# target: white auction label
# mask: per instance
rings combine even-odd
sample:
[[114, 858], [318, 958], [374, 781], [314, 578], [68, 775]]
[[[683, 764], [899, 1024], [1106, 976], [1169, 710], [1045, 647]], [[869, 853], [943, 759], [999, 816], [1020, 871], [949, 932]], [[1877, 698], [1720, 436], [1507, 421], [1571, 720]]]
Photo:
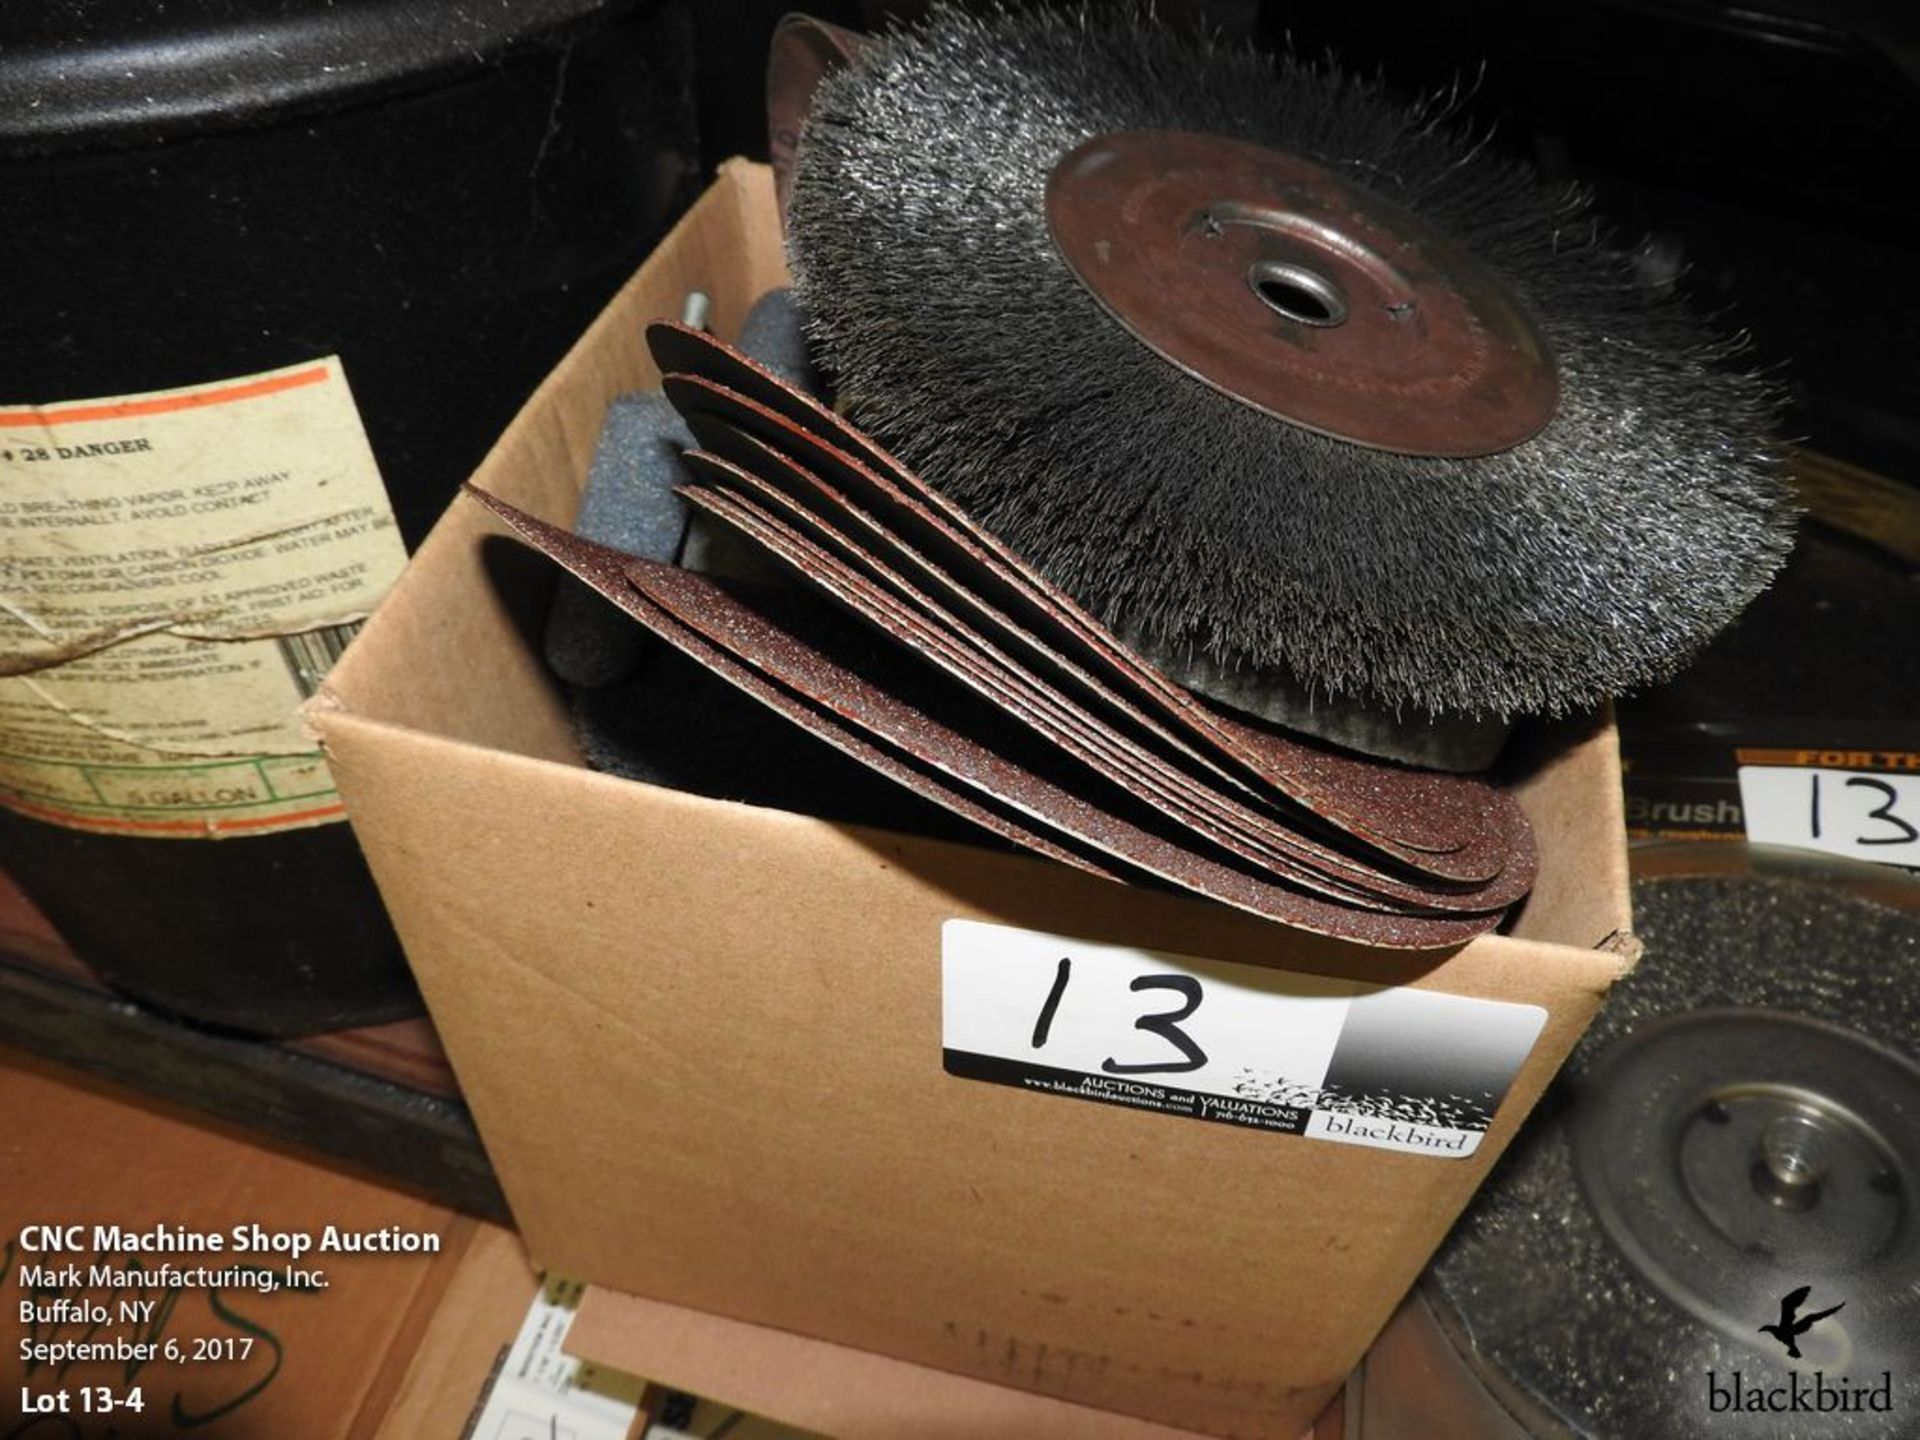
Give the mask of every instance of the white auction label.
[[1452, 1158], [1473, 1154], [1545, 1021], [1543, 1008], [1103, 944], [982, 922], [949, 919], [942, 930], [943, 1059], [949, 1074], [1056, 1095], [1329, 1140]]
[[512, 1345], [486, 1395], [479, 1414], [471, 1418], [464, 1433], [474, 1440], [627, 1440], [641, 1411], [645, 1380], [574, 1358], [562, 1348], [585, 1291], [584, 1283], [555, 1275], [545, 1276]]
[[1737, 772], [1749, 841], [1786, 845], [1894, 865], [1920, 868], [1920, 773], [1867, 773], [1844, 769], [1781, 765], [1742, 765]]

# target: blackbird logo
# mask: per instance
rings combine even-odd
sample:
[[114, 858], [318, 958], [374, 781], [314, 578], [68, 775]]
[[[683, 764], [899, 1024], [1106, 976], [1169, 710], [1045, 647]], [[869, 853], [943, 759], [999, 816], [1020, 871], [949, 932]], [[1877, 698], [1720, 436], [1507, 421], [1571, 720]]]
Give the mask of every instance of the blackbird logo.
[[[1825, 1369], [1790, 1368], [1783, 1383], [1768, 1384], [1766, 1375], [1751, 1380], [1739, 1369], [1724, 1378], [1714, 1369], [1707, 1372], [1706, 1410], [1712, 1414], [1889, 1413], [1896, 1407], [1891, 1370], [1882, 1370], [1877, 1383], [1856, 1383], [1846, 1373], [1830, 1379]], [[1791, 1359], [1803, 1359], [1797, 1342], [1817, 1324], [1843, 1309], [1845, 1302], [1804, 1315], [1800, 1311], [1811, 1292], [1811, 1285], [1800, 1287], [1781, 1298], [1779, 1322], [1757, 1327], [1780, 1342]], [[1903, 1427], [1901, 1434], [1920, 1433]]]
[[1802, 1286], [1783, 1297], [1780, 1303], [1779, 1323], [1759, 1326], [1760, 1333], [1772, 1335], [1784, 1346], [1790, 1358], [1803, 1358], [1797, 1342], [1813, 1325], [1844, 1308], [1844, 1303], [1804, 1316], [1799, 1316], [1799, 1309], [1810, 1293], [1811, 1286]]

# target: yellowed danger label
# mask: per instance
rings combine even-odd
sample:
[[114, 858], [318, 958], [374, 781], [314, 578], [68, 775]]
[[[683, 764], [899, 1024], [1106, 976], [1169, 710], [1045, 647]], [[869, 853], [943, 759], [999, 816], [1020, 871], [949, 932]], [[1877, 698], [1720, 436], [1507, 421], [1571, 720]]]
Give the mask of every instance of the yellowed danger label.
[[338, 358], [332, 357], [264, 374], [145, 395], [0, 409], [0, 804], [62, 825], [155, 837], [214, 838], [338, 821], [344, 813], [321, 758], [299, 727], [296, 711], [404, 566], [405, 554], [380, 475]]

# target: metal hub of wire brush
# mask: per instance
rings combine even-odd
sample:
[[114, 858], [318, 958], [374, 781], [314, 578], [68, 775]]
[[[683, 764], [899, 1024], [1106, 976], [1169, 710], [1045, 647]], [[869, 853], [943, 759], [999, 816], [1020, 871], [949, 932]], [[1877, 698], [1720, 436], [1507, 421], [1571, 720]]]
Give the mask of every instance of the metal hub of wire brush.
[[1553, 417], [1559, 386], [1543, 340], [1496, 275], [1419, 216], [1294, 155], [1220, 135], [1144, 130], [1097, 136], [1071, 151], [1052, 171], [1045, 193], [1051, 237], [1077, 277], [1112, 316], [1157, 354], [1200, 380], [1266, 414], [1341, 440], [1404, 454], [1467, 457], [1504, 450], [1535, 435]]
[[1780, 1297], [1813, 1278], [1837, 1290], [1853, 1309], [1798, 1338], [1807, 1361], [1836, 1369], [1850, 1362], [1849, 1321], [1867, 1319], [1871, 1292], [1886, 1289], [1889, 1276], [1920, 1276], [1920, 1229], [1911, 1208], [1920, 1178], [1920, 1068], [1849, 1030], [1794, 1015], [1754, 1010], [1708, 1010], [1677, 1016], [1645, 1026], [1613, 1049], [1583, 1087], [1569, 1125], [1576, 1175], [1604, 1230], [1636, 1269], [1665, 1296], [1745, 1341]]

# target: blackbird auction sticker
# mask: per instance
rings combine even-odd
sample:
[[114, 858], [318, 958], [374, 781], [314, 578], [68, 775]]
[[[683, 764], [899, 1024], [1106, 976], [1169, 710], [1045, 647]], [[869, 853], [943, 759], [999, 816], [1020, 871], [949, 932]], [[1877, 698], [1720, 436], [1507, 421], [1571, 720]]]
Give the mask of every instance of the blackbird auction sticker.
[[1103, 944], [976, 921], [948, 920], [942, 931], [943, 1061], [948, 1074], [1060, 1096], [1251, 1128], [1426, 1155], [1459, 1158], [1473, 1154], [1546, 1020], [1543, 1008], [1404, 987], [1381, 987], [1279, 969]]

